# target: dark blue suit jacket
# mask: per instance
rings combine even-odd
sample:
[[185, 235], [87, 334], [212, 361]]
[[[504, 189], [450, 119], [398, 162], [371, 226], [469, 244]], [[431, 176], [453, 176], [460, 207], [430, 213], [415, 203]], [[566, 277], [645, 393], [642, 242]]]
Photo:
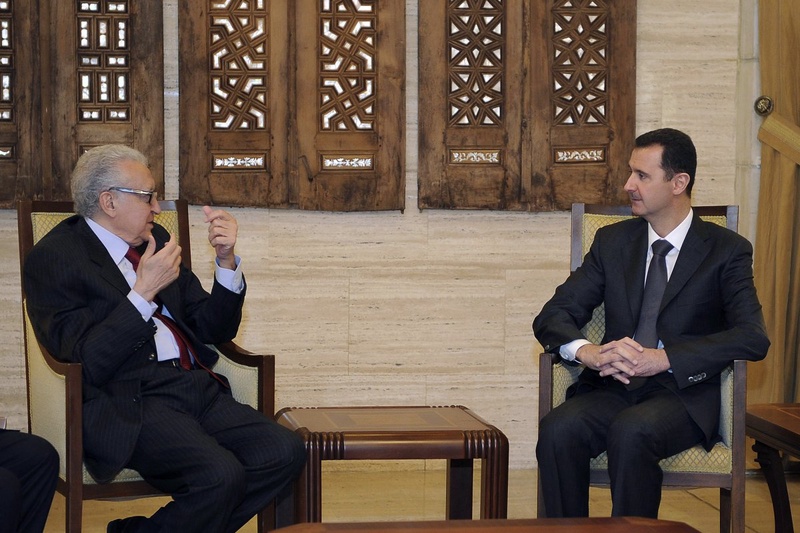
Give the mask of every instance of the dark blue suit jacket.
[[[734, 232], [695, 216], [681, 250], [665, 291], [657, 324], [657, 330], [670, 361], [672, 373], [657, 376], [662, 383], [680, 397], [692, 418], [704, 432], [707, 446], [717, 439], [720, 404], [719, 388], [721, 371], [734, 359], [759, 360], [765, 357], [769, 345], [760, 305], [753, 282], [751, 243]], [[547, 352], [558, 353], [560, 346], [583, 337], [580, 329], [591, 319], [593, 308], [605, 303], [606, 328], [603, 343], [634, 336], [643, 296], [647, 242], [647, 222], [640, 218], [635, 218], [601, 228], [583, 262], [555, 292], [532, 323], [535, 335]], [[597, 372], [587, 368], [581, 375], [578, 386], [597, 387], [603, 380]]]
[[[72, 216], [58, 225], [33, 248], [24, 265], [23, 279], [29, 314], [38, 339], [58, 360], [83, 364], [83, 426], [85, 461], [90, 472], [100, 483], [112, 480], [128, 461], [143, 423], [140, 395], [142, 384], [158, 371], [153, 321], [145, 322], [126, 296], [130, 289], [124, 277], [102, 244], [82, 217]], [[181, 265], [178, 279], [159, 293], [159, 297], [176, 321], [188, 335], [200, 360], [211, 368], [219, 355], [204, 344], [226, 342], [236, 337], [245, 293], [235, 294], [215, 282], [210, 294], [204, 290], [197, 276]], [[168, 232], [156, 224], [153, 231], [159, 250], [169, 237]]]

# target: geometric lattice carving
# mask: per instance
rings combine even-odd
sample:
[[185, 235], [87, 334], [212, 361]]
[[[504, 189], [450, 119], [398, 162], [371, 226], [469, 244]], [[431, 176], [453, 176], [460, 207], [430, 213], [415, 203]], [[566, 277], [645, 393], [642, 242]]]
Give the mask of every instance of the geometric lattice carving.
[[374, 130], [376, 93], [376, 35], [377, 17], [374, 0], [320, 0], [319, 21], [320, 25], [319, 46], [320, 53], [319, 66], [320, 130], [325, 131], [344, 132], [369, 131]]
[[504, 5], [502, 0], [449, 0], [447, 11], [448, 30], [447, 41], [449, 85], [448, 100], [450, 113], [449, 126], [497, 126], [502, 124], [503, 112]]
[[13, 36], [13, 16], [11, 2], [7, 0], [2, 0], [0, 3], [0, 122], [13, 122], [13, 108], [14, 94], [13, 71], [14, 63]]
[[78, 120], [85, 122], [129, 122], [131, 117], [130, 95], [132, 91], [130, 86], [129, 5], [128, 0], [79, 0], [77, 4], [78, 38], [77, 40]]
[[608, 30], [608, 9], [606, 0], [556, 0], [552, 11], [554, 23], [552, 41], [554, 53], [553, 70], [553, 122], [557, 125], [607, 124]]
[[267, 129], [268, 119], [268, 103], [267, 68], [269, 64], [268, 53], [268, 19], [264, 0], [220, 0], [211, 3], [208, 15], [209, 24], [210, 96], [211, 128], [217, 130], [253, 131]]

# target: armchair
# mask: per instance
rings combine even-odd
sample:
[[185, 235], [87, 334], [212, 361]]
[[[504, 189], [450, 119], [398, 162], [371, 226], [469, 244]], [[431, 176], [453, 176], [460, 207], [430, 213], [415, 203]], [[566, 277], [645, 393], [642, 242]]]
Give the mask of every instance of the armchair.
[[[664, 487], [720, 487], [720, 532], [744, 532], [745, 458], [746, 361], [735, 360], [722, 374], [721, 392], [720, 433], [722, 440], [709, 452], [699, 445], [661, 461]], [[571, 223], [571, 271], [576, 269], [591, 246], [595, 233], [599, 228], [632, 216], [630, 206], [608, 206], [573, 204]], [[539, 360], [539, 420], [565, 400], [566, 390], [578, 377], [584, 367], [565, 363], [551, 353], [541, 353]], [[692, 209], [702, 218], [736, 231], [738, 224], [738, 206], [696, 206]], [[601, 304], [595, 311], [591, 320], [584, 329], [587, 340], [600, 344], [605, 326], [604, 308]], [[590, 478], [593, 485], [609, 486], [606, 452], [592, 460]], [[543, 490], [540, 480], [538, 488], [538, 516], [544, 517]]]
[[[27, 313], [25, 292], [22, 288], [22, 301], [28, 401], [28, 421], [30, 432], [42, 436], [56, 448], [60, 457], [60, 469], [57, 489], [66, 499], [66, 533], [81, 532], [83, 500], [155, 496], [162, 494], [144, 481], [135, 470], [125, 469], [109, 484], [99, 484], [92, 479], [83, 463], [82, 426], [82, 390], [81, 367], [80, 363], [65, 363], [56, 359], [37, 341]], [[240, 402], [249, 404], [267, 416], [274, 418], [274, 355], [253, 355], [231, 342], [213, 347], [221, 354], [214, 370], [227, 376], [232, 386], [233, 396]], [[20, 261], [21, 269], [32, 246], [62, 220], [73, 214], [72, 202], [32, 201], [23, 199], [17, 206]], [[182, 249], [182, 262], [191, 269], [191, 249], [189, 236], [188, 206], [186, 200], [160, 201], [162, 211], [155, 219], [177, 237]], [[270, 507], [258, 514], [258, 531], [266, 531], [269, 523], [274, 523], [274, 511]]]

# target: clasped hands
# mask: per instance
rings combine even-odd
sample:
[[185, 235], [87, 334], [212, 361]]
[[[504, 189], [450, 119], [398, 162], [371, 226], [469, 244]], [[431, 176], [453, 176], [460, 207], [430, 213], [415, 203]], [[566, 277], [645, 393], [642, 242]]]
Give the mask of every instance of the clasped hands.
[[581, 363], [599, 372], [601, 376], [610, 376], [625, 384], [631, 383], [629, 377], [638, 376], [644, 377], [656, 375], [669, 369], [670, 365], [665, 350], [658, 348], [646, 348], [631, 338], [626, 337], [619, 340], [612, 341], [604, 345], [588, 344], [582, 346], [577, 350], [576, 357]]
[[[161, 250], [155, 251], [156, 245], [154, 237], [150, 234], [147, 247], [141, 257], [137, 271], [137, 281], [132, 289], [148, 301], [153, 301], [155, 297], [160, 291], [178, 278], [181, 258], [181, 248], [172, 234]], [[224, 210], [215, 210], [208, 206], [204, 206], [203, 210], [208, 228], [208, 240], [215, 249], [218, 263], [220, 267], [232, 270], [236, 269], [234, 249], [238, 233], [238, 225], [236, 219]]]

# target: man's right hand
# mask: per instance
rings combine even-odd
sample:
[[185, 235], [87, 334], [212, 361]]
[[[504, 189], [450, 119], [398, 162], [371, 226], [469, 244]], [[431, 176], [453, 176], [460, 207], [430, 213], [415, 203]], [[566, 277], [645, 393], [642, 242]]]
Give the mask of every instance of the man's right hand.
[[181, 248], [175, 239], [174, 235], [170, 235], [169, 239], [161, 250], [155, 253], [156, 245], [155, 238], [150, 235], [147, 247], [141, 258], [137, 271], [137, 280], [132, 289], [149, 302], [153, 301], [160, 290], [167, 286], [177, 279], [179, 272], [179, 267], [181, 259]]

